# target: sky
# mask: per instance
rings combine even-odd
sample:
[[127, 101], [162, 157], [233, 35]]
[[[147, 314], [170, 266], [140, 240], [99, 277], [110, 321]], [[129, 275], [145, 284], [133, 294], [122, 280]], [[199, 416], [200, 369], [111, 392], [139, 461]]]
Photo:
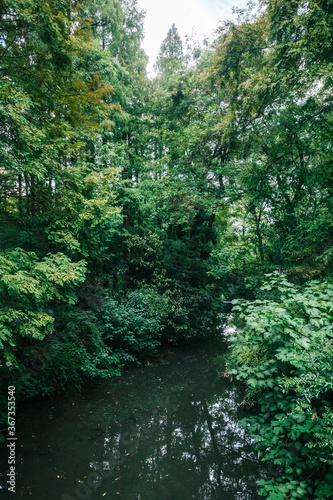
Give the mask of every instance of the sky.
[[143, 43], [143, 47], [149, 57], [148, 72], [152, 75], [155, 61], [160, 47], [169, 29], [174, 22], [177, 27], [184, 43], [186, 33], [190, 35], [194, 27], [198, 35], [204, 35], [209, 37], [212, 33], [219, 25], [219, 21], [236, 17], [232, 13], [232, 7], [244, 8], [249, 0], [138, 0], [138, 6], [147, 11], [145, 23], [145, 31], [146, 35]]

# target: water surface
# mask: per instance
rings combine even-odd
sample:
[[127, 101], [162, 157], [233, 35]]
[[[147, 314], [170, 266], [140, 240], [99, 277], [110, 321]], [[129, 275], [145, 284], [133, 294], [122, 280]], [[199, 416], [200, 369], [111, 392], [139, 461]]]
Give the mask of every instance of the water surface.
[[213, 361], [221, 345], [210, 344], [187, 348], [177, 348], [155, 363], [130, 370], [119, 378], [100, 382], [78, 394], [57, 397], [52, 400], [35, 401], [19, 406], [20, 417], [17, 426], [17, 490], [15, 496], [6, 490], [6, 463], [2, 460], [0, 481], [2, 498], [49, 500], [121, 499], [128, 500], [258, 500], [255, 481], [267, 475], [267, 469], [258, 462], [253, 442], [238, 423], [246, 414], [241, 404], [242, 396], [240, 389], [220, 375]]

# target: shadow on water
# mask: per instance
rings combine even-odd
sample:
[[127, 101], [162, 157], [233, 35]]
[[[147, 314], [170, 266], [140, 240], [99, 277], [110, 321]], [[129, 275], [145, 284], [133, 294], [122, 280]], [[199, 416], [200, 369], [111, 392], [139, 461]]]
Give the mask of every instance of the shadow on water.
[[[268, 468], [258, 462], [253, 443], [245, 431], [237, 423], [246, 415], [241, 406], [242, 396], [240, 389], [219, 376], [213, 361], [221, 345], [209, 344], [184, 349], [175, 349], [156, 364], [132, 369], [120, 378], [102, 382], [80, 394], [69, 395], [49, 401], [32, 402], [19, 407], [20, 416], [17, 427], [17, 489], [15, 498], [45, 500], [103, 499], [148, 500], [214, 500], [253, 500], [258, 498], [255, 481], [268, 475]], [[1, 462], [1, 498], [14, 497], [6, 488], [6, 464]]]

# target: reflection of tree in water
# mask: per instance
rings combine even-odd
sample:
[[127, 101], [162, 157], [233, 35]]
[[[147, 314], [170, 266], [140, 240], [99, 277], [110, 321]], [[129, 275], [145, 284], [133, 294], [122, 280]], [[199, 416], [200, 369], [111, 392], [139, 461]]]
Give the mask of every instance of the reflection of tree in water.
[[[252, 441], [236, 423], [245, 416], [241, 406], [242, 396], [235, 385], [219, 377], [211, 361], [217, 349], [206, 347], [177, 351], [165, 359], [165, 364], [134, 369], [125, 374], [121, 378], [106, 382], [73, 398], [68, 396], [49, 403], [43, 402], [31, 405], [31, 411], [25, 410], [24, 417], [19, 423], [21, 445], [18, 449], [18, 494], [25, 499], [31, 493], [39, 500], [58, 500], [63, 498], [95, 500], [99, 499], [150, 500], [253, 500], [258, 498], [254, 482], [267, 474], [265, 468], [257, 463]], [[37, 467], [33, 458], [39, 458]]]
[[[198, 363], [197, 356], [192, 356], [185, 365], [174, 364], [168, 367], [154, 367], [142, 382], [146, 390], [144, 397], [136, 391], [131, 379], [131, 389], [126, 398], [127, 408], [119, 404], [115, 414], [115, 424], [108, 430], [104, 440], [104, 454], [127, 458], [116, 469], [115, 476], [112, 481], [117, 491], [126, 498], [157, 499], [205, 499], [248, 500], [257, 498], [255, 483], [264, 472], [256, 461], [253, 445], [244, 430], [238, 427], [237, 423], [242, 416], [239, 407], [242, 396], [225, 380], [217, 379], [216, 372], [208, 360], [202, 360]], [[119, 385], [113, 397], [120, 396], [121, 389]], [[97, 461], [101, 461], [101, 456], [96, 454]]]

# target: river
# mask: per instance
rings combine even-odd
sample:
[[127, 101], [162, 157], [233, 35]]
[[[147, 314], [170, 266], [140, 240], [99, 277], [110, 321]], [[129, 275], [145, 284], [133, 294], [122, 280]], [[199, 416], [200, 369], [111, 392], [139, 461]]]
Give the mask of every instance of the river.
[[19, 405], [17, 429], [16, 495], [7, 491], [5, 457], [2, 449], [0, 485], [2, 498], [49, 500], [123, 499], [128, 500], [254, 500], [259, 498], [255, 483], [258, 479], [269, 476], [267, 468], [259, 462], [251, 439], [238, 423], [247, 413], [241, 404], [243, 395], [239, 387], [221, 376], [214, 362], [216, 355], [223, 347], [220, 343], [210, 342], [190, 347], [178, 347], [166, 352], [154, 362], [127, 371], [121, 377], [102, 381], [88, 387], [81, 393], [68, 394], [50, 399], [33, 401]]

